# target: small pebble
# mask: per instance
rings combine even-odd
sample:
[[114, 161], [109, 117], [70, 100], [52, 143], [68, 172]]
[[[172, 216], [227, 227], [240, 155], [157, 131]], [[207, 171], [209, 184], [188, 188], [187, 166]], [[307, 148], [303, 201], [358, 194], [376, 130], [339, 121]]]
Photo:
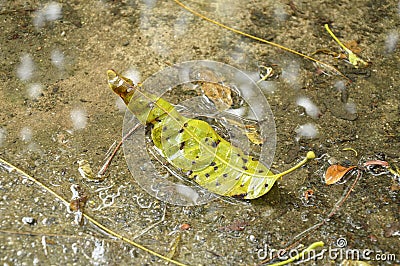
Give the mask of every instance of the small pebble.
[[23, 216], [22, 221], [24, 224], [34, 225], [36, 223], [36, 219], [32, 217], [24, 217]]
[[185, 231], [183, 230], [187, 230], [191, 228], [190, 224], [186, 223], [184, 223], [180, 226], [180, 230]]
[[250, 241], [253, 242], [257, 239], [256, 238], [254, 235], [250, 235], [249, 238]]

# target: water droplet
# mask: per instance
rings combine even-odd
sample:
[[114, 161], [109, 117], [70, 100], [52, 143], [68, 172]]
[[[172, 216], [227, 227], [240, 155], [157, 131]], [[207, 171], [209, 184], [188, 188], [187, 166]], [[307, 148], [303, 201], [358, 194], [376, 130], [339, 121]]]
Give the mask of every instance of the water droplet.
[[33, 75], [35, 66], [32, 58], [31, 55], [27, 54], [23, 54], [25, 55], [21, 56], [21, 62], [19, 66], [17, 68], [17, 74], [18, 78], [24, 81], [31, 79]]
[[80, 108], [76, 108], [71, 111], [70, 116], [75, 130], [83, 129], [86, 127], [87, 123], [87, 116], [86, 111]]
[[64, 63], [64, 54], [60, 51], [56, 49], [51, 52], [51, 60], [52, 64], [59, 68], [62, 68]]
[[320, 113], [319, 109], [309, 98], [305, 97], [299, 97], [296, 102], [296, 104], [304, 108], [307, 114], [308, 115], [314, 119], [319, 117]]
[[29, 142], [32, 138], [32, 136], [33, 134], [31, 129], [27, 127], [25, 127], [21, 129], [20, 134], [21, 140], [25, 142]]
[[298, 140], [302, 137], [312, 139], [310, 138], [314, 138], [318, 135], [318, 131], [314, 124], [308, 123], [298, 127], [295, 131], [297, 134], [297, 135], [296, 139]]
[[35, 100], [39, 98], [42, 95], [43, 87], [41, 84], [34, 83], [36, 84], [30, 84], [27, 90], [28, 96], [30, 99]]
[[5, 129], [0, 127], [0, 146], [2, 146], [4, 141], [5, 141], [7, 132], [6, 131]]

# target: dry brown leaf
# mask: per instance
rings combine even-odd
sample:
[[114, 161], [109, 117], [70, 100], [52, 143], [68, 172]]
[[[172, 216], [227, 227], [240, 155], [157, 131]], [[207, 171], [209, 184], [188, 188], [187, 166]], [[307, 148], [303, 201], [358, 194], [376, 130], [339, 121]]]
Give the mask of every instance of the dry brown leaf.
[[327, 170], [325, 174], [325, 182], [328, 186], [337, 182], [347, 173], [351, 170], [357, 167], [355, 166], [346, 167], [339, 165], [331, 165]]
[[204, 80], [201, 87], [204, 94], [212, 101], [213, 101], [217, 109], [221, 111], [225, 110], [231, 107], [233, 103], [233, 101], [230, 88], [222, 84], [220, 79], [213, 71], [209, 70], [203, 70], [199, 72], [197, 78]]
[[230, 88], [217, 83], [204, 82], [202, 86], [202, 89], [205, 95], [212, 101], [213, 101], [218, 110], [225, 110], [231, 107], [233, 103], [233, 101], [231, 95], [231, 90]]
[[345, 42], [344, 45], [350, 50], [354, 53], [357, 54], [361, 53], [362, 49], [359, 46], [357, 42], [358, 41], [352, 40], [351, 41]]

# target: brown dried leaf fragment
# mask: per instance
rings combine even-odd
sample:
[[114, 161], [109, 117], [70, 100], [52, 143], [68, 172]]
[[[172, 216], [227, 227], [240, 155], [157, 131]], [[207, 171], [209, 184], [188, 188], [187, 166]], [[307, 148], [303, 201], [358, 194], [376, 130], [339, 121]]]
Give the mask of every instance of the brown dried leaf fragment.
[[362, 49], [359, 46], [357, 42], [358, 41], [352, 40], [351, 40], [347, 42], [344, 42], [344, 45], [350, 50], [354, 53], [357, 54], [361, 53]]
[[344, 178], [342, 177], [351, 170], [357, 167], [355, 166], [346, 167], [339, 165], [331, 165], [327, 170], [325, 174], [325, 182], [328, 186], [337, 182], [341, 179]]
[[217, 83], [205, 82], [202, 85], [202, 89], [205, 95], [214, 103], [218, 110], [224, 110], [228, 109], [232, 106], [233, 102], [231, 94], [231, 90], [230, 88], [223, 85]]
[[231, 88], [223, 85], [221, 80], [215, 73], [210, 70], [202, 70], [197, 77], [201, 80], [205, 80], [202, 83], [201, 88], [205, 96], [207, 96], [215, 105], [218, 110], [222, 111], [228, 109], [232, 106], [233, 102]]

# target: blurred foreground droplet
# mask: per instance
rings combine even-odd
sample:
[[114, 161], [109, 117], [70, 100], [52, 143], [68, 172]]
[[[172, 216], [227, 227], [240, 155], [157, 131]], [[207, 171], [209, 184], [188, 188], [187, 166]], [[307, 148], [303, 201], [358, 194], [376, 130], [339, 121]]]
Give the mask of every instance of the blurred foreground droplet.
[[196, 204], [198, 199], [199, 199], [199, 194], [193, 189], [188, 186], [181, 184], [176, 184], [176, 192], [180, 195], [186, 198], [195, 204]]
[[298, 127], [295, 131], [297, 134], [297, 135], [296, 139], [298, 140], [303, 137], [304, 138], [310, 138], [308, 139], [314, 138], [318, 135], [318, 131], [314, 124], [308, 123]]
[[285, 66], [282, 70], [281, 78], [287, 83], [294, 88], [297, 89], [299, 85], [300, 79], [300, 67], [298, 62], [297, 61], [293, 61]]
[[29, 86], [27, 90], [28, 96], [30, 99], [35, 100], [41, 96], [42, 94], [42, 85], [40, 84], [35, 83], [30, 85]]
[[127, 109], [126, 105], [122, 99], [121, 98], [117, 98], [115, 102], [115, 104], [116, 108], [120, 111], [118, 112], [125, 112]]
[[60, 51], [56, 49], [51, 52], [51, 60], [52, 64], [56, 66], [58, 68], [62, 68], [64, 63], [64, 54]]
[[17, 77], [23, 81], [29, 80], [33, 76], [34, 68], [35, 67], [34, 64], [32, 57], [28, 54], [23, 54], [25, 55], [21, 56], [21, 62], [19, 66], [17, 68]]
[[136, 84], [140, 83], [141, 79], [141, 75], [139, 71], [137, 69], [133, 68], [130, 68], [124, 72], [124, 76], [128, 78], [133, 81], [134, 84]]
[[300, 97], [296, 100], [296, 104], [304, 108], [305, 108], [306, 114], [315, 119], [319, 117], [320, 116], [320, 112], [318, 107], [308, 98], [304, 97]]
[[87, 123], [87, 116], [86, 111], [80, 108], [76, 108], [72, 110], [70, 114], [71, 120], [73, 124], [74, 129], [76, 130], [83, 129], [86, 127]]
[[32, 136], [33, 134], [31, 129], [27, 127], [23, 127], [25, 128], [22, 128], [20, 132], [21, 140], [25, 142], [29, 142], [32, 138]]
[[50, 2], [41, 9], [35, 12], [34, 16], [33, 23], [35, 27], [40, 28], [44, 26], [46, 21], [53, 21], [58, 19], [62, 17], [62, 7], [60, 3], [54, 2]]
[[388, 36], [386, 37], [385, 44], [386, 51], [389, 53], [391, 53], [396, 49], [399, 37], [399, 33], [397, 31], [393, 30], [394, 31], [389, 32]]
[[4, 141], [5, 141], [6, 137], [6, 133], [7, 133], [5, 129], [0, 127], [0, 146], [2, 146]]

